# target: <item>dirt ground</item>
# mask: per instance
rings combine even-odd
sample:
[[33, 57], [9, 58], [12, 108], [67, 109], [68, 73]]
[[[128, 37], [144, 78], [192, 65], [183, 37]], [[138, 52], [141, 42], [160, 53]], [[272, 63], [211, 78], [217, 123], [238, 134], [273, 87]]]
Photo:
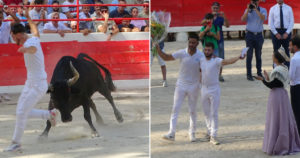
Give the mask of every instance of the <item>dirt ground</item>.
[[[15, 123], [15, 112], [17, 101], [19, 94], [10, 94], [13, 100], [0, 103], [1, 110], [0, 111], [0, 158], [5, 158], [9, 157], [18, 158], [94, 158], [104, 157], [107, 158], [120, 157], [124, 158], [141, 157], [149, 157], [149, 89], [148, 89], [125, 90], [114, 92], [113, 95], [115, 103], [120, 112], [123, 114], [124, 122], [119, 124], [115, 118], [112, 108], [106, 99], [99, 94], [94, 94], [93, 99], [101, 116], [102, 116], [105, 124], [100, 126], [95, 122], [94, 114], [91, 112], [92, 118], [94, 121], [94, 125], [100, 134], [100, 138], [92, 138], [90, 129], [87, 122], [84, 120], [82, 108], [75, 109], [72, 114], [74, 120], [70, 123], [62, 123], [60, 120], [60, 115], [58, 116], [59, 120], [57, 126], [51, 129], [47, 140], [39, 141], [38, 137], [44, 129], [46, 124], [45, 121], [37, 119], [29, 119], [22, 141], [22, 145], [23, 151], [20, 153], [7, 153], [2, 151], [10, 144], [14, 129]], [[49, 95], [45, 95], [36, 108], [47, 109], [49, 99]]]
[[[161, 86], [162, 77], [160, 67], [155, 58], [151, 70], [151, 125], [151, 152], [152, 158], [164, 158], [168, 157], [177, 158], [187, 157], [208, 158], [267, 158], [268, 156], [262, 152], [262, 145], [265, 122], [266, 107], [269, 90], [259, 81], [250, 81], [246, 80], [246, 60], [241, 60], [232, 65], [225, 66], [223, 72], [225, 83], [220, 83], [221, 89], [221, 101], [219, 109], [219, 127], [218, 136], [222, 145], [216, 146], [204, 141], [205, 127], [204, 116], [200, 102], [198, 101], [197, 111], [198, 117], [197, 125], [198, 127], [196, 135], [199, 141], [192, 143], [189, 141], [188, 134], [189, 116], [187, 103], [186, 99], [179, 115], [177, 127], [176, 142], [167, 141], [162, 139], [162, 135], [167, 133], [169, 128], [169, 120], [173, 102], [173, 97], [176, 80], [178, 75], [179, 61], [173, 61], [167, 62], [167, 78], [169, 86], [165, 88]], [[230, 41], [225, 41], [225, 58], [237, 56], [245, 46], [245, 42], [241, 40], [232, 40]], [[267, 39], [264, 44], [262, 52], [263, 70], [272, 71], [272, 44], [271, 40]], [[187, 47], [187, 42], [170, 42], [165, 44], [165, 52], [171, 53], [177, 50]], [[254, 56], [252, 63], [252, 68], [253, 75], [256, 75], [255, 60]], [[287, 157], [291, 158], [300, 157], [300, 153]], [[199, 45], [199, 50], [203, 49]]]

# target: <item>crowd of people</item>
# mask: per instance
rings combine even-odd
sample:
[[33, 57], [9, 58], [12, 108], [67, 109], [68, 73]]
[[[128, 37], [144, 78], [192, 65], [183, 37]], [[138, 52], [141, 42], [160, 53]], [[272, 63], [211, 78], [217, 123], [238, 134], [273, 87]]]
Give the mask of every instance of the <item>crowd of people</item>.
[[[125, 0], [121, 0], [113, 1], [112, 4], [145, 4], [145, 6], [113, 6], [115, 7], [100, 6], [101, 4], [105, 4], [100, 0], [88, 0], [84, 2], [79, 1], [79, 4], [98, 4], [99, 6], [87, 6], [79, 7], [79, 19], [90, 19], [90, 21], [85, 21], [83, 20], [79, 22], [79, 31], [85, 35], [94, 32], [101, 32], [107, 34], [107, 40], [110, 40], [112, 36], [120, 32], [149, 32], [149, 20], [131, 20], [127, 19], [121, 20], [110, 20], [113, 18], [149, 18], [149, 1], [145, 0], [136, 0], [129, 3]], [[74, 0], [65, 0], [62, 4], [57, 0], [31, 0], [26, 4], [21, 0], [0, 0], [0, 5], [4, 6], [0, 10], [3, 17], [1, 21], [8, 19], [16, 21], [15, 15], [20, 20], [26, 20], [25, 13], [23, 5], [55, 5], [55, 7], [33, 7], [28, 14], [34, 20], [40, 19], [45, 21], [33, 21], [38, 27], [39, 33], [57, 33], [63, 37], [65, 33], [73, 33], [77, 32], [77, 7], [59, 7], [59, 5], [76, 5], [78, 1]], [[24, 25], [27, 33], [30, 33], [30, 28], [27, 21], [19, 22]], [[74, 19], [70, 21], [51, 21], [51, 19]], [[5, 30], [1, 30], [1, 32], [10, 32], [6, 28]], [[8, 42], [12, 42], [11, 37]]]

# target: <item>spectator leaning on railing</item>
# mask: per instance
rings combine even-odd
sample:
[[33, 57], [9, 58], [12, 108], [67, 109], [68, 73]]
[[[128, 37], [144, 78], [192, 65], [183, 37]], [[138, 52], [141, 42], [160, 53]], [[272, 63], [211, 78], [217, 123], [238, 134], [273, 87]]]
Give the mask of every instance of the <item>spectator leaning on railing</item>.
[[[119, 24], [118, 27], [121, 33], [122, 32], [139, 32], [140, 30], [132, 24], [129, 22], [132, 20], [123, 19], [122, 22], [122, 24]], [[133, 18], [129, 15], [124, 15], [123, 18]]]
[[[43, 33], [57, 33], [62, 37], [64, 37], [64, 33], [70, 33], [72, 32], [70, 28], [69, 28], [63, 24], [58, 22], [59, 21], [53, 21], [46, 23], [44, 26], [44, 27]], [[60, 19], [59, 15], [61, 15], [57, 12], [53, 12], [52, 14], [52, 18], [50, 19]]]
[[[60, 7], [58, 7], [59, 4], [59, 1], [55, 0], [52, 2], [52, 6], [53, 5], [57, 6], [57, 7], [53, 7], [53, 12], [49, 14], [48, 13], [47, 19], [51, 19], [54, 13], [54, 12], [58, 12], [59, 14], [59, 18], [62, 19], [67, 19], [67, 16], [63, 13], [60, 12]], [[59, 23], [64, 24], [66, 26], [68, 26], [68, 21], [59, 21]]]
[[[94, 28], [93, 27], [93, 22], [89, 21], [80, 21], [79, 24], [79, 28], [80, 32], [82, 32], [85, 36], [92, 32], [93, 32]], [[82, 10], [79, 14], [79, 19], [87, 19], [91, 18], [91, 16], [89, 12], [90, 11], [90, 7], [88, 6], [84, 6], [83, 5]]]

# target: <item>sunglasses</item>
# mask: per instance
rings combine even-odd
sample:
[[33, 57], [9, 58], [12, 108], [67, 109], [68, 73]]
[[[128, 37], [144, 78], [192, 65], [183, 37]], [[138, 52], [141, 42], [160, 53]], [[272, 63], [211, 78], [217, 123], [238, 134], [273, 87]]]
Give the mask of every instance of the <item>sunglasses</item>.
[[108, 13], [108, 10], [101, 10], [101, 13]]

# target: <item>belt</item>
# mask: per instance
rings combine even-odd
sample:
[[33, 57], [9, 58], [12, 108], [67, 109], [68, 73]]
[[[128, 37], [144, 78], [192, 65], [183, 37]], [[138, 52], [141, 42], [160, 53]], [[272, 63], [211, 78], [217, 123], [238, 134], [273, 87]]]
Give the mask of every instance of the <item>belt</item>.
[[248, 34], [249, 33], [251, 34], [258, 35], [262, 33], [263, 32], [253, 32], [246, 30]]

